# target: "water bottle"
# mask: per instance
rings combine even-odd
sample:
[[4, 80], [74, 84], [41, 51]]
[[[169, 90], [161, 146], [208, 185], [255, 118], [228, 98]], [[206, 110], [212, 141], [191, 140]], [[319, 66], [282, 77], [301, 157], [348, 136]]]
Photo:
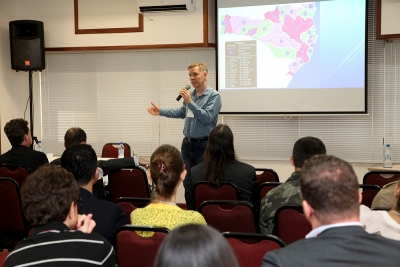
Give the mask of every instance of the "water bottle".
[[37, 151], [42, 152], [43, 152], [42, 147], [42, 142], [39, 140], [38, 139], [37, 146]]
[[392, 155], [391, 151], [390, 144], [386, 144], [386, 147], [384, 151], [384, 160], [383, 167], [387, 168], [391, 168], [392, 166]]
[[118, 158], [124, 158], [124, 147], [123, 142], [120, 142], [118, 149]]

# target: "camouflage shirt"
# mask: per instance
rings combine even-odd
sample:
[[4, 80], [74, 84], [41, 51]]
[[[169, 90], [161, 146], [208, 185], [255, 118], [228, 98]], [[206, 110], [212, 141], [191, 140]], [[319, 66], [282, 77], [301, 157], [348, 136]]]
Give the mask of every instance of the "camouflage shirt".
[[301, 199], [299, 195], [300, 182], [299, 177], [301, 172], [294, 172], [288, 180], [284, 183], [275, 188], [267, 193], [263, 199], [260, 206], [260, 229], [261, 233], [270, 234], [275, 234], [274, 223], [274, 217], [275, 213], [280, 206], [291, 205], [301, 205]]

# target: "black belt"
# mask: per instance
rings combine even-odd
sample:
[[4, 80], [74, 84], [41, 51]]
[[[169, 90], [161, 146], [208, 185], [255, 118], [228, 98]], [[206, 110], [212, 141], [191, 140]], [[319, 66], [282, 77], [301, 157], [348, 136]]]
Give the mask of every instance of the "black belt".
[[190, 142], [195, 142], [206, 141], [208, 140], [208, 136], [204, 137], [198, 138], [193, 138], [185, 137], [185, 141], [186, 140]]

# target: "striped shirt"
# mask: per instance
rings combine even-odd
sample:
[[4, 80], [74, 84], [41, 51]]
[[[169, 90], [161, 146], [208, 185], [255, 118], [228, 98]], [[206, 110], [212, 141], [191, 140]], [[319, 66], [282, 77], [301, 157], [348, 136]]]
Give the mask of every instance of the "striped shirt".
[[106, 239], [95, 233], [87, 234], [80, 231], [70, 230], [66, 225], [61, 222], [50, 222], [46, 224], [35, 228], [32, 235], [26, 238], [18, 244], [5, 260], [4, 267], [18, 266], [22, 267], [29, 266], [64, 267], [65, 266], [108, 266], [113, 267], [117, 266], [116, 261], [116, 254], [111, 244]]

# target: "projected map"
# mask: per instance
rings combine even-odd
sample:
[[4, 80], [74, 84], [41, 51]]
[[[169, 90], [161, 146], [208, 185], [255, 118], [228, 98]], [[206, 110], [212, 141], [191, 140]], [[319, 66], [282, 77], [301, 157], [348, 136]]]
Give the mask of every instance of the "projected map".
[[[220, 18], [220, 36], [248, 36], [250, 39], [244, 40], [226, 39], [225, 53], [226, 55], [226, 84], [227, 88], [242, 87], [257, 87], [257, 67], [263, 66], [262, 61], [274, 62], [275, 70], [273, 70], [274, 78], [277, 82], [272, 86], [282, 87], [286, 87], [299, 70], [309, 62], [312, 58], [317, 41], [319, 36], [315, 18], [317, 8], [314, 2], [310, 2], [302, 4], [292, 4], [276, 6], [275, 9], [263, 12], [263, 17], [254, 17], [254, 15], [246, 14], [245, 8], [243, 14], [223, 14]], [[270, 53], [264, 53], [265, 57], [256, 56], [258, 51], [254, 48], [255, 44], [252, 40], [256, 40], [269, 49]], [[257, 46], [257, 50], [263, 49]], [[276, 59], [271, 58], [272, 54]], [[262, 10], [263, 6], [258, 7]], [[232, 81], [239, 81], [235, 83]]]

